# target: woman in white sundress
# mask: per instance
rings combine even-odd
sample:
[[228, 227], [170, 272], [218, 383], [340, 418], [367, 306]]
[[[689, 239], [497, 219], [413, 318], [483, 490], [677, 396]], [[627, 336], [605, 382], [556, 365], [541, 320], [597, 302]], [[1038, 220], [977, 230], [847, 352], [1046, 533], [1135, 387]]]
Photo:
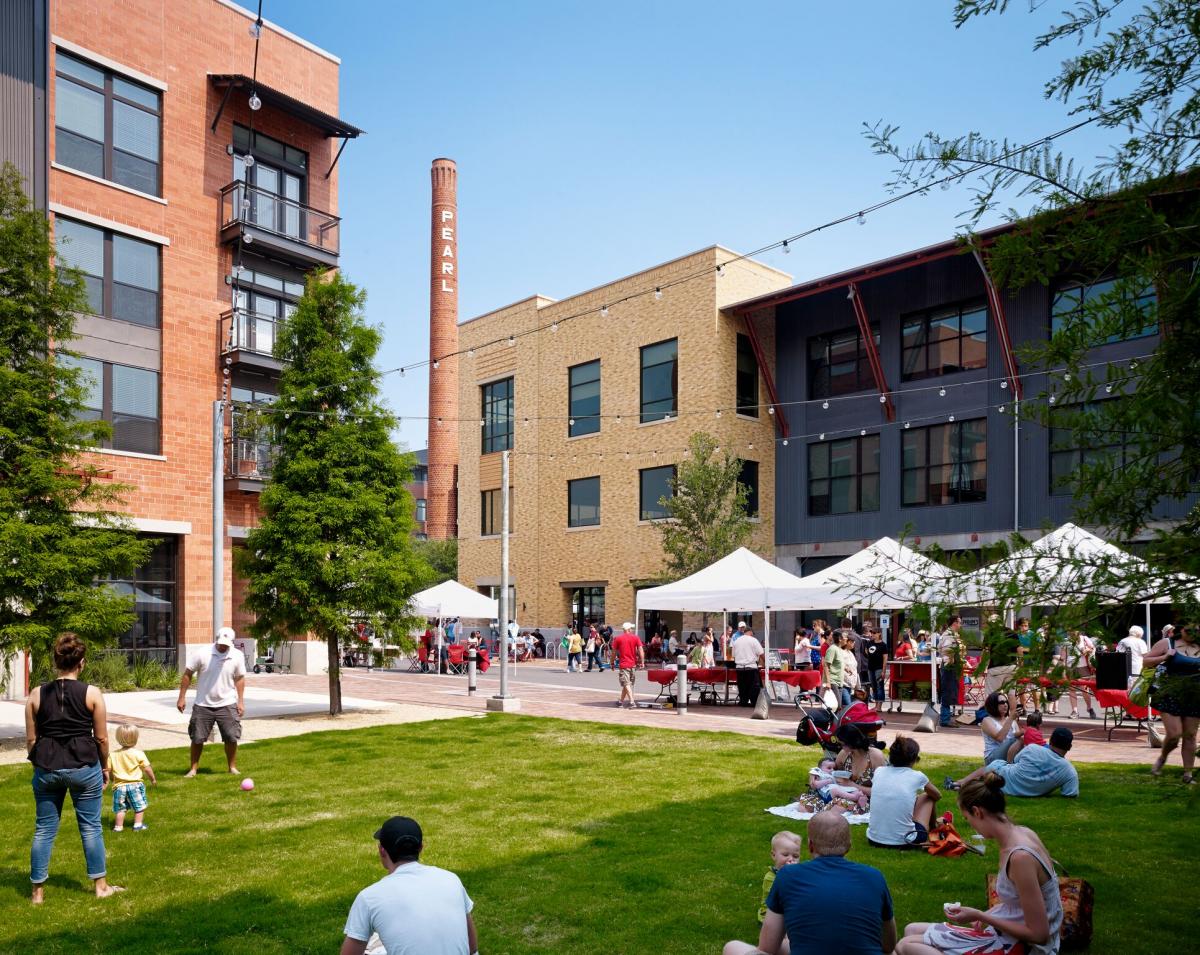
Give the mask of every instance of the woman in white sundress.
[[951, 903], [945, 905], [946, 922], [909, 924], [894, 951], [899, 955], [1058, 955], [1063, 914], [1058, 882], [1047, 850], [1033, 830], [1014, 824], [1005, 812], [1004, 779], [991, 771], [963, 786], [958, 795], [958, 804], [965, 817], [979, 834], [999, 843], [1000, 865], [996, 886], [999, 903], [985, 911]]

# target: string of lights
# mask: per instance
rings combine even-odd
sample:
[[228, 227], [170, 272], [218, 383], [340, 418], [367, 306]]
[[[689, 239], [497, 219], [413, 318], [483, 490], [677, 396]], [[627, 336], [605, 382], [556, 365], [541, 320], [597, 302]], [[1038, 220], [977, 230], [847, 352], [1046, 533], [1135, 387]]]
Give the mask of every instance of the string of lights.
[[[554, 333], [565, 323], [591, 316], [609, 317], [614, 308], [652, 295], [655, 301], [661, 301], [668, 290], [711, 276], [723, 277], [728, 266], [777, 250], [790, 254], [796, 242], [852, 221], [865, 226], [867, 216], [914, 197], [928, 194], [934, 186], [948, 187], [988, 167], [989, 163], [973, 163], [966, 168], [861, 207], [857, 210], [801, 230], [785, 238], [771, 242], [751, 251], [736, 255], [715, 266], [706, 266], [667, 281], [633, 291], [604, 302], [598, 308], [591, 307], [470, 347], [374, 372], [370, 376], [377, 380], [395, 374], [405, 377], [406, 372], [427, 368], [438, 370], [442, 361], [460, 357], [474, 358], [477, 352], [496, 347], [513, 347], [519, 339], [546, 332]], [[994, 158], [993, 163], [1017, 156], [1036, 148], [1049, 146], [1053, 142], [1078, 130], [1107, 118], [1108, 113], [1098, 113], [1006, 151]], [[336, 386], [331, 385], [319, 390], [327, 390]]]
[[[834, 404], [866, 401], [873, 405], [884, 396], [872, 392], [860, 394], [752, 405], [732, 405], [672, 413], [663, 417], [663, 421], [681, 418], [710, 417], [721, 418], [724, 412], [743, 414], [749, 410], [766, 410], [769, 415], [774, 415], [776, 409], [806, 408], [819, 405], [822, 410], [829, 410]], [[893, 397], [908, 397], [926, 393], [937, 393], [939, 397], [952, 397], [952, 393], [998, 384], [1001, 390], [1008, 390], [1009, 380], [1006, 375], [948, 383], [938, 383], [888, 392]], [[1064, 366], [1045, 371], [1029, 370], [1016, 376], [1021, 382], [1040, 377], [1052, 379], [1059, 376], [1063, 383], [1069, 383], [1073, 373]], [[627, 420], [634, 423], [640, 422], [640, 410], [625, 412], [612, 412], [581, 416], [587, 420], [609, 420], [619, 424]], [[470, 423], [486, 426], [486, 420], [477, 416], [453, 418], [407, 415], [397, 416], [398, 420]], [[571, 414], [520, 415], [521, 426], [527, 426], [532, 422], [576, 422]], [[1105, 359], [1076, 366], [1076, 373], [1089, 371], [1096, 368], [1117, 368], [1122, 366]], [[337, 410], [304, 410], [288, 405], [275, 409], [296, 414], [327, 415], [343, 414]], [[1142, 354], [1121, 361], [1127, 363], [1130, 372], [1136, 371], [1140, 362], [1150, 358], [1151, 354]], [[1114, 385], [1110, 382], [1102, 383], [1107, 394], [1112, 394]], [[319, 398], [322, 389], [315, 389], [310, 393], [313, 398]], [[1052, 405], [1058, 399], [1052, 394], [1047, 397]], [[1120, 380], [1132, 380], [1130, 374]], [[515, 424], [519, 417], [514, 415], [512, 419]]]

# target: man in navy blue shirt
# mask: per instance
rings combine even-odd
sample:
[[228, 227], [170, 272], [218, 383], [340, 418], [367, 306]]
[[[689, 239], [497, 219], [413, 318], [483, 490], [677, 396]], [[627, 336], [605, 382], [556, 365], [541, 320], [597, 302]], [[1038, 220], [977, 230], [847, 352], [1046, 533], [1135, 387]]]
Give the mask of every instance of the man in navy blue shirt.
[[898, 937], [891, 896], [882, 872], [872, 867], [851, 862], [844, 858], [852, 846], [849, 825], [841, 812], [831, 811], [818, 814], [809, 821], [807, 839], [811, 861], [781, 867], [767, 899], [767, 913], [761, 929], [757, 948], [739, 940], [726, 943], [722, 955], [794, 955], [879, 955], [893, 952]]

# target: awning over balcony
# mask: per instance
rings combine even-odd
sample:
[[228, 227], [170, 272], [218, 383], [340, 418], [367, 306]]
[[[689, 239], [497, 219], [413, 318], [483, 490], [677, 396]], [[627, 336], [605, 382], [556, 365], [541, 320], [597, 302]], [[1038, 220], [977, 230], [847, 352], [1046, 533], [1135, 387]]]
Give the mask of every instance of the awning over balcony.
[[[287, 113], [322, 131], [326, 137], [349, 139], [362, 135], [364, 131], [338, 118], [243, 74], [209, 74], [210, 81], [217, 89], [225, 89], [226, 99], [232, 89], [255, 89], [263, 103]], [[214, 130], [225, 105], [225, 98], [212, 125]]]

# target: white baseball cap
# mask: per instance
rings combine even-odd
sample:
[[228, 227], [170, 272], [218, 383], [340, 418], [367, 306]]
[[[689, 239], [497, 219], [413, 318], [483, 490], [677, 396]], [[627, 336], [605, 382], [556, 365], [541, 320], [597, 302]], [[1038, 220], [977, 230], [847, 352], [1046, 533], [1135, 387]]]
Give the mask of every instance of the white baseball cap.
[[235, 632], [231, 627], [223, 627], [218, 630], [216, 641], [216, 646], [230, 647], [234, 644]]
[[634, 624], [630, 622], [626, 622], [622, 624], [622, 629], [627, 630], [634, 630]]
[[739, 629], [744, 629], [747, 625], [744, 621], [740, 621], [736, 624]]

